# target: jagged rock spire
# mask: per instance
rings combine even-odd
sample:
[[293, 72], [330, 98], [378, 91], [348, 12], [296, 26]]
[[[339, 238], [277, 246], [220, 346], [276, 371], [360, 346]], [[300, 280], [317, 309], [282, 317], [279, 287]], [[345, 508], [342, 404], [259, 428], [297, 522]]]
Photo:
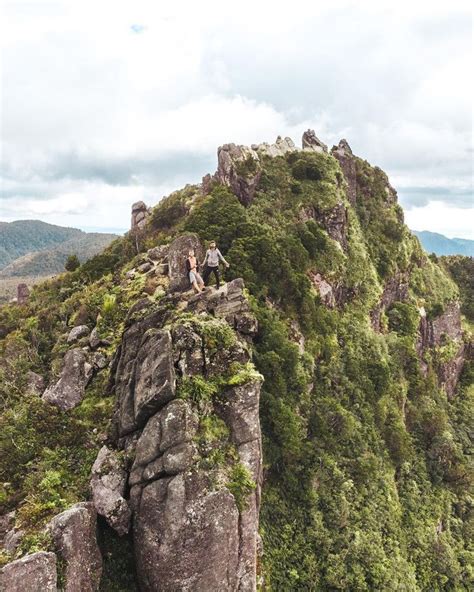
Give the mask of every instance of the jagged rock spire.
[[138, 201], [132, 205], [131, 224], [131, 230], [140, 229], [144, 227], [147, 218], [149, 214], [149, 209], [146, 204], [142, 201]]
[[314, 130], [309, 129], [303, 133], [302, 140], [302, 146], [303, 150], [309, 150], [319, 152], [328, 152], [328, 147], [321, 141], [317, 137]]

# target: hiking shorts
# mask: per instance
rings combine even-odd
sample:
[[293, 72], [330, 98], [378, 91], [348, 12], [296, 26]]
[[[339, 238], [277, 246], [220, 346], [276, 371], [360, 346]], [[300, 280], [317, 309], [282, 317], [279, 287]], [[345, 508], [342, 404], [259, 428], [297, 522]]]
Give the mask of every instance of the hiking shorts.
[[195, 284], [193, 283], [196, 282], [199, 284], [203, 284], [203, 281], [200, 275], [197, 271], [190, 271], [189, 274], [189, 280], [191, 284]]

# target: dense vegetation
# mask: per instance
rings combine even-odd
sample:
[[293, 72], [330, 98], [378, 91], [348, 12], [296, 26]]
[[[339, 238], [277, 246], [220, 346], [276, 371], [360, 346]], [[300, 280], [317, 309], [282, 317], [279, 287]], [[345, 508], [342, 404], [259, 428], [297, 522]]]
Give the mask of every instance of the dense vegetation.
[[[84, 496], [91, 463], [105, 433], [113, 404], [104, 387], [103, 377], [92, 383], [82, 404], [69, 414], [56, 413], [26, 392], [25, 373], [29, 368], [50, 378], [66, 346], [64, 335], [68, 328], [82, 322], [96, 323], [112, 343], [104, 352], [111, 355], [119, 340], [126, 311], [147, 286], [143, 276], [125, 290], [121, 282], [142, 251], [186, 231], [195, 232], [205, 241], [215, 239], [231, 265], [226, 278], [243, 277], [260, 327], [253, 351], [255, 364], [264, 377], [261, 407], [265, 469], [261, 521], [264, 549], [262, 573], [269, 590], [470, 590], [474, 576], [470, 487], [472, 483], [468, 460], [472, 445], [473, 393], [467, 367], [456, 396], [450, 401], [436, 381], [436, 356], [430, 357], [426, 376], [421, 371], [416, 345], [420, 306], [434, 319], [458, 293], [456, 286], [434, 261], [429, 260], [403, 223], [400, 208], [386, 199], [384, 173], [357, 159], [358, 182], [364, 189], [355, 209], [348, 207], [346, 249], [330, 237], [321, 219], [346, 198], [338, 161], [327, 155], [304, 152], [265, 160], [259, 188], [251, 206], [245, 208], [229, 190], [217, 184], [206, 197], [191, 185], [156, 206], [148, 229], [139, 237], [124, 237], [75, 271], [36, 288], [28, 306], [0, 308], [0, 373], [0, 443], [7, 451], [0, 464], [0, 480], [4, 483], [1, 500], [6, 510], [19, 505], [19, 523], [32, 532], [22, 550], [40, 545], [39, 527], [51, 515]], [[383, 333], [374, 332], [369, 318], [388, 279], [398, 274], [409, 275], [409, 297], [382, 314]], [[328, 307], [311, 281], [311, 272], [321, 273], [341, 294], [337, 306]], [[107, 571], [109, 590], [133, 590], [122, 569]], [[117, 565], [127, 565], [125, 547], [119, 548]]]
[[474, 257], [454, 256], [440, 257], [439, 262], [449, 273], [458, 286], [460, 291], [462, 304], [461, 309], [469, 322], [474, 324]]

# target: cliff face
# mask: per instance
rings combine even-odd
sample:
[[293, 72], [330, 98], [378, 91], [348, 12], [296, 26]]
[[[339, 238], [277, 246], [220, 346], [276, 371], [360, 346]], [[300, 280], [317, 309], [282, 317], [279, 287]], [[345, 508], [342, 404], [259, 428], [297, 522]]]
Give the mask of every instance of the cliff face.
[[117, 396], [116, 433], [115, 445], [126, 453], [131, 465], [128, 480], [133, 521], [133, 536], [139, 581], [143, 590], [255, 590], [258, 522], [262, 464], [259, 413], [260, 376], [249, 372], [250, 357], [248, 339], [249, 320], [254, 333], [256, 327], [243, 294], [243, 282], [235, 280], [216, 292], [209, 292], [184, 300], [179, 296], [165, 300], [152, 312], [141, 309], [142, 319], [131, 323], [124, 334], [114, 366], [113, 388]]
[[[65, 589], [69, 592], [89, 590], [256, 590], [361, 589], [400, 590], [468, 589], [470, 553], [466, 542], [469, 516], [470, 351], [455, 284], [424, 252], [405, 226], [396, 193], [384, 172], [354, 155], [346, 139], [330, 150], [308, 129], [299, 148], [288, 138], [248, 147], [229, 144], [219, 148], [217, 173], [170, 195], [151, 210], [142, 201], [132, 206], [132, 232], [76, 271], [36, 288], [24, 305], [0, 308], [1, 444], [5, 445], [0, 533], [5, 551], [2, 581], [9, 590]], [[230, 264], [223, 287], [193, 295], [186, 278], [185, 257], [191, 247], [201, 260], [206, 241], [216, 239]]]

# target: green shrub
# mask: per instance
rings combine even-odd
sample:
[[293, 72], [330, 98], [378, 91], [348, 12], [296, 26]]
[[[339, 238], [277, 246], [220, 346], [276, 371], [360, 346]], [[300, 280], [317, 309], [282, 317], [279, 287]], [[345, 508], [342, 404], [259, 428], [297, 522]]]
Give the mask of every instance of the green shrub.
[[248, 496], [256, 489], [256, 484], [253, 480], [249, 469], [239, 462], [232, 467], [229, 479], [229, 481], [225, 484], [234, 497], [239, 511], [241, 512], [247, 507], [248, 501]]
[[66, 261], [65, 266], [65, 270], [68, 271], [74, 271], [79, 268], [80, 264], [80, 261], [76, 254], [72, 254], [74, 255], [69, 255]]
[[408, 336], [414, 336], [418, 329], [420, 321], [420, 316], [418, 310], [413, 305], [400, 302], [395, 302], [387, 312], [388, 322], [389, 329], [396, 332], [401, 335]]

